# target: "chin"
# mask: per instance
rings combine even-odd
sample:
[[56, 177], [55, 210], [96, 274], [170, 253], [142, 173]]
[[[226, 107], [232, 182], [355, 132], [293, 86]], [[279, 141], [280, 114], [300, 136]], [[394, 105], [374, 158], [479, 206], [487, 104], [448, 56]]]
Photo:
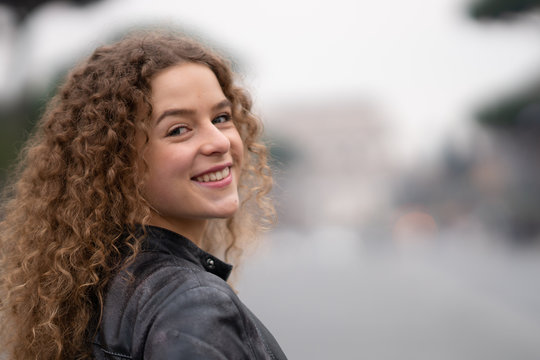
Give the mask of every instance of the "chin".
[[238, 208], [239, 207], [235, 207], [235, 208], [231, 210], [219, 212], [221, 213], [217, 215], [216, 218], [222, 218], [224, 219], [233, 217], [237, 212]]
[[235, 202], [235, 203], [225, 206], [221, 208], [217, 211], [215, 212], [213, 217], [218, 218], [229, 218], [235, 215], [239, 208], [238, 202]]

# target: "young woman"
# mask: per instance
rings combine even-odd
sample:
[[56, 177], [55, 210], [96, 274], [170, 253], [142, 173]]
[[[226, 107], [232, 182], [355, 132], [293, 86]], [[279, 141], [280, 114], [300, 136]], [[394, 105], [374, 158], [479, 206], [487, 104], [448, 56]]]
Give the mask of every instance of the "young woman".
[[266, 148], [259, 140], [261, 125], [250, 112], [251, 103], [246, 93], [234, 83], [229, 63], [197, 42], [171, 34], [153, 33], [132, 35], [112, 45], [99, 48], [83, 63], [73, 70], [49, 106], [21, 156], [18, 169], [6, 194], [0, 227], [2, 348], [12, 359], [286, 359], [277, 342], [260, 322], [241, 302], [226, 281], [233, 267], [219, 259], [236, 262], [247, 241], [271, 219], [273, 209], [267, 195], [271, 185], [270, 172], [266, 162]]

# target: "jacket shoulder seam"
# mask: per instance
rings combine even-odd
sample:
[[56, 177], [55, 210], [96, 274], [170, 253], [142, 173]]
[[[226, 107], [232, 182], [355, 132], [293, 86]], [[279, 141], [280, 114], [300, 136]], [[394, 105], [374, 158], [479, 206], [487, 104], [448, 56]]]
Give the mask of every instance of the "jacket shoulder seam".
[[277, 358], [274, 354], [263, 335], [256, 322], [254, 320], [253, 324], [256, 329], [267, 353], [270, 355], [271, 359], [276, 360], [277, 360]]
[[92, 343], [96, 345], [97, 345], [104, 353], [110, 355], [120, 357], [127, 359], [132, 359], [132, 356], [121, 353], [108, 350], [104, 348], [101, 344], [94, 342]]

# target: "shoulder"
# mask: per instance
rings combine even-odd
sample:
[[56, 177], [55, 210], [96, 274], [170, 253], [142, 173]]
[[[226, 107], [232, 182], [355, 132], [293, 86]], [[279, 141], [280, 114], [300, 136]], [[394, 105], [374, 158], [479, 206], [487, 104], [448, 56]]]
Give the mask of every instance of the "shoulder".
[[236, 296], [230, 287], [215, 281], [210, 277], [203, 275], [198, 280], [198, 284], [192, 283], [190, 287], [172, 289], [156, 295], [148, 301], [148, 313], [154, 314], [148, 317], [139, 319], [138, 327], [142, 328], [146, 334], [144, 354], [146, 358], [173, 358], [179, 354], [192, 354], [192, 358], [203, 357], [212, 354], [221, 359], [237, 358], [244, 359], [256, 359], [252, 343], [254, 332], [253, 325], [243, 305]]
[[136, 320], [143, 310], [159, 311], [161, 307], [167, 305], [172, 298], [177, 303], [184, 298], [191, 299], [198, 296], [205, 297], [210, 293], [217, 293], [225, 295], [233, 302], [239, 301], [234, 292], [223, 279], [207, 271], [199, 265], [183, 258], [157, 252], [144, 252], [139, 254], [133, 263], [128, 267], [114, 276], [110, 284], [105, 305], [105, 311], [109, 308], [124, 312], [133, 312], [128, 318]]
[[138, 310], [151, 305], [152, 310], [161, 311], [167, 306], [174, 306], [179, 308], [186, 309], [190, 302], [195, 302], [200, 305], [210, 302], [228, 302], [232, 304], [241, 303], [232, 289], [224, 280], [200, 267], [181, 259], [168, 259], [163, 257], [153, 258], [152, 265], [147, 264], [135, 269], [133, 282], [128, 289], [117, 289], [121, 291], [126, 290], [125, 294], [135, 301]]
[[224, 280], [200, 267], [182, 259], [159, 256], [155, 257], [146, 253], [147, 259], [134, 268], [134, 276], [132, 285], [125, 293], [130, 299], [132, 306], [136, 308], [138, 321], [144, 321], [143, 316], [150, 317], [155, 321], [170, 311], [172, 316], [183, 319], [177, 323], [188, 323], [191, 318], [204, 314], [206, 318], [214, 311], [220, 311], [221, 316], [229, 313], [234, 316], [240, 316], [243, 312], [243, 305], [233, 290]]
[[[97, 341], [103, 350], [123, 354], [132, 358], [165, 359], [194, 352], [192, 358], [224, 359], [229, 358], [255, 358], [251, 344], [252, 326], [245, 308], [229, 285], [219, 277], [186, 260], [151, 252], [140, 254], [132, 265], [113, 278], [104, 304], [102, 323]], [[207, 354], [215, 354], [214, 358]]]

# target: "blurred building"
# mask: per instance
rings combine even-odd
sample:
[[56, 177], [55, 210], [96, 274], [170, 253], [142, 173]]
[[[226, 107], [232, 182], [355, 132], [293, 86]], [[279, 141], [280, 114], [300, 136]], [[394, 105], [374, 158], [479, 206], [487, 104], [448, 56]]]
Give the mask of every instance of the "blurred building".
[[[282, 107], [266, 113], [267, 129], [273, 141], [273, 154], [278, 154], [277, 178], [276, 193], [280, 224], [292, 226], [342, 226], [360, 228], [370, 222], [374, 215], [388, 208], [390, 201], [389, 187], [396, 172], [396, 168], [391, 155], [391, 142], [388, 124], [377, 107], [367, 102], [346, 100], [339, 102], [313, 102]], [[280, 158], [279, 154], [287, 154], [284, 161]]]

